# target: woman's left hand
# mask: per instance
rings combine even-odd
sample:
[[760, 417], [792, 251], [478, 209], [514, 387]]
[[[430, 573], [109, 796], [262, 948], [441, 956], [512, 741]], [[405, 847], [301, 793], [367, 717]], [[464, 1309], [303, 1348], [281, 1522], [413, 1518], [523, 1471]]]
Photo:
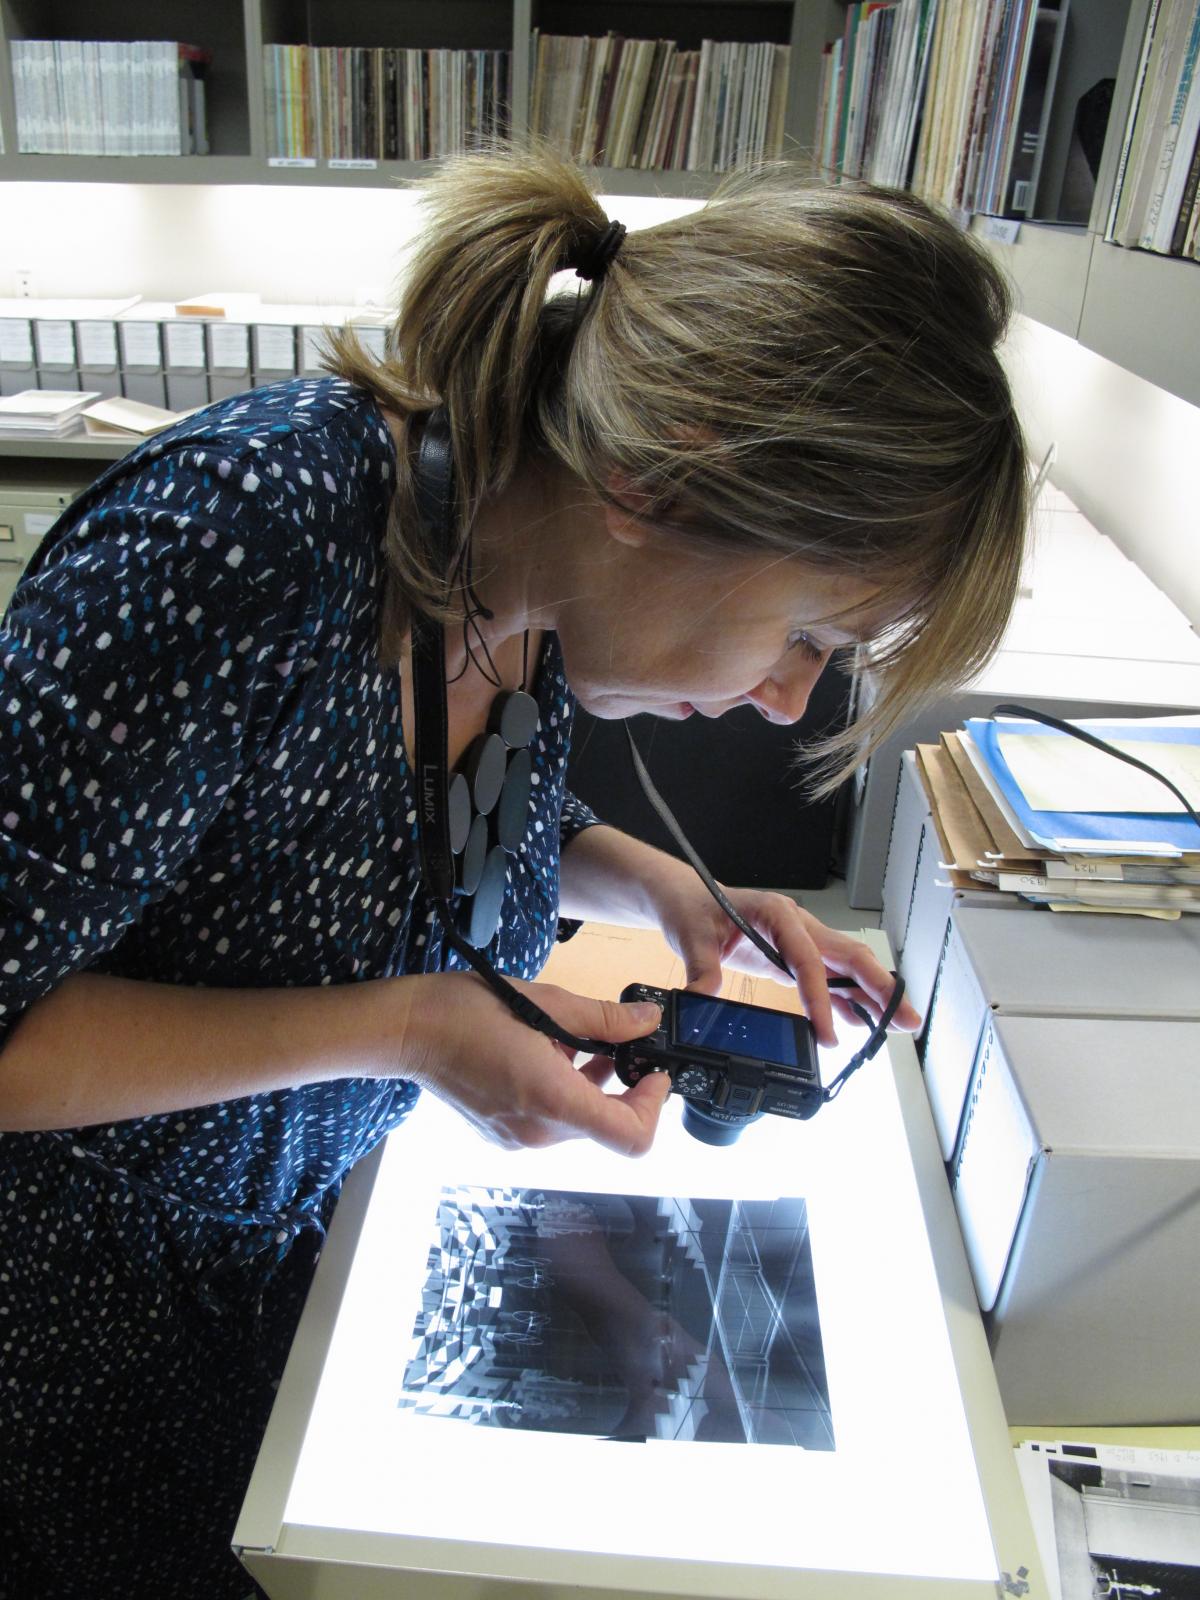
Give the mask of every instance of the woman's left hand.
[[[737, 912], [778, 950], [794, 974], [799, 997], [822, 1045], [835, 1045], [834, 1014], [857, 1026], [862, 1025], [848, 1004], [854, 1000], [877, 1019], [892, 994], [894, 980], [865, 944], [825, 925], [784, 894], [751, 889], [724, 890]], [[652, 899], [664, 937], [684, 962], [688, 990], [710, 994], [720, 992], [724, 967], [787, 984], [787, 976], [760, 951], [726, 915], [691, 870], [675, 874], [652, 890]], [[906, 999], [897, 1010], [892, 1026], [916, 1032], [922, 1018]], [[851, 977], [856, 986], [829, 991], [826, 974]]]

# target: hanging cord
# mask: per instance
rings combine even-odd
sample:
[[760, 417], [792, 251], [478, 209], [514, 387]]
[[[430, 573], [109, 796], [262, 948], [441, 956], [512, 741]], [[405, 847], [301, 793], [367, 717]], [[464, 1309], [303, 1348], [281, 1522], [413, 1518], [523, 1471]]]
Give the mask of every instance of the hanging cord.
[[[748, 939], [778, 968], [794, 980], [795, 976], [780, 952], [736, 910], [687, 838], [667, 804], [655, 786], [637, 748], [630, 725], [627, 720], [624, 725], [628, 747], [635, 773], [646, 796], [673, 838], [723, 911]], [[835, 1097], [848, 1077], [876, 1054], [884, 1041], [887, 1029], [901, 1003], [905, 990], [904, 979], [892, 971], [895, 980], [892, 993], [878, 1022], [874, 1022], [867, 1010], [856, 1001], [847, 1001], [853, 1011], [872, 1032], [864, 1045], [823, 1093], [823, 1099], [827, 1102]], [[832, 976], [827, 979], [829, 988], [857, 986], [852, 978]]]
[[1009, 716], [1041, 723], [1059, 732], [1070, 736], [1141, 771], [1165, 786], [1180, 803], [1193, 823], [1200, 829], [1200, 818], [1184, 793], [1164, 774], [1148, 764], [1118, 749], [1103, 739], [1077, 726], [1048, 713], [1036, 710], [1018, 703], [1000, 703], [992, 708], [992, 717]]

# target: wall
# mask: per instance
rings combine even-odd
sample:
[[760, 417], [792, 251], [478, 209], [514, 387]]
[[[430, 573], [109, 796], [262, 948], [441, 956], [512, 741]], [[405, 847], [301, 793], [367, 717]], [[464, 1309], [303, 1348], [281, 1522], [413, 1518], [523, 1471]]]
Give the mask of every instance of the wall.
[[[30, 269], [38, 295], [140, 293], [149, 299], [172, 299], [218, 290], [254, 290], [267, 300], [330, 303], [389, 302], [405, 244], [419, 224], [416, 195], [405, 189], [0, 183], [0, 296], [15, 294], [17, 269]], [[1051, 438], [1059, 444], [1054, 479], [1200, 626], [1200, 410], [1171, 397], [1038, 324], [1021, 318], [1007, 349], [1008, 362], [1033, 453], [1039, 458]], [[694, 208], [695, 202], [619, 197], [607, 203], [610, 213], [635, 228]]]

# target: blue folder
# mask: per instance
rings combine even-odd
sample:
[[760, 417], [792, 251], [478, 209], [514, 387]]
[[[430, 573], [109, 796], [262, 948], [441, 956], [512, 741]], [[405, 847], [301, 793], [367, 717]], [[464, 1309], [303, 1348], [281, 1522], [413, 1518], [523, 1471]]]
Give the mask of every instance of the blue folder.
[[[1013, 720], [969, 719], [966, 726], [1005, 800], [1033, 841], [1062, 853], [1068, 840], [1071, 853], [1148, 853], [1147, 845], [1160, 853], [1200, 852], [1200, 830], [1185, 814], [1061, 812], [1030, 808], [1000, 749], [998, 733], [1020, 733], [1061, 740], [1070, 736], [1036, 723]], [[1087, 731], [1110, 742], [1116, 740], [1200, 744], [1200, 726], [1140, 726], [1134, 723], [1109, 725], [1087, 722]], [[1152, 754], [1147, 754], [1148, 764], [1154, 765]]]

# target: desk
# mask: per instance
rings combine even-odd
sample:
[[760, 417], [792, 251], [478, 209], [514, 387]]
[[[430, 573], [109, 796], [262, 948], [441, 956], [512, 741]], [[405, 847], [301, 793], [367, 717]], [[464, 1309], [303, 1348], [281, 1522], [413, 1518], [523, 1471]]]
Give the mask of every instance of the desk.
[[[353, 1174], [336, 1215], [235, 1536], [248, 1568], [276, 1600], [412, 1595], [690, 1595], [744, 1599], [991, 1600], [1007, 1579], [1032, 1600], [1046, 1595], [914, 1052], [901, 1036], [810, 1123], [764, 1119], [729, 1150], [711, 1150], [685, 1137], [672, 1101], [652, 1155], [634, 1164], [580, 1143], [540, 1152], [497, 1152], [430, 1100], [412, 1124]], [[805, 1201], [834, 1449], [652, 1436], [641, 1442], [558, 1431], [479, 1425], [398, 1402], [411, 1391], [415, 1317], [431, 1268], [431, 1211], [445, 1185], [472, 1186], [498, 1206], [514, 1192], [608, 1198], [616, 1208], [638, 1197], [729, 1197], [742, 1205], [787, 1194]], [[589, 929], [556, 952], [546, 977], [611, 994], [627, 978], [669, 982], [674, 958], [658, 943], [624, 930]], [[839, 1063], [833, 1052], [821, 1065], [827, 1080]]]

